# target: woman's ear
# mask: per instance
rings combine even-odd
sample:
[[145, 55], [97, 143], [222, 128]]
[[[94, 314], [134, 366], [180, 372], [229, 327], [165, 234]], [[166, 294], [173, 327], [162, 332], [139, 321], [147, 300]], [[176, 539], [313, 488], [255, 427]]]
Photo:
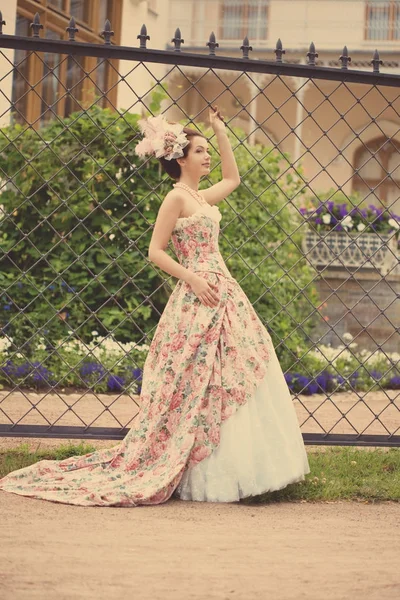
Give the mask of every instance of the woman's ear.
[[180, 167], [182, 167], [185, 163], [185, 159], [183, 158], [177, 158], [176, 160]]

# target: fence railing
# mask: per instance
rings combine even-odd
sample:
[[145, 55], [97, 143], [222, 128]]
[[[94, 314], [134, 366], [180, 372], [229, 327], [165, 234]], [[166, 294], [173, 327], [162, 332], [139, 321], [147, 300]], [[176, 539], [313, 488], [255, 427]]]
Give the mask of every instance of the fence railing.
[[[398, 241], [399, 224], [397, 158], [400, 135], [400, 76], [382, 72], [378, 51], [371, 58], [371, 71], [352, 70], [346, 47], [340, 57], [341, 68], [319, 67], [315, 46], [311, 43], [306, 64], [286, 63], [281, 42], [277, 42], [274, 61], [252, 60], [250, 40], [243, 39], [241, 57], [226, 57], [213, 34], [209, 37], [207, 54], [186, 53], [179, 28], [173, 38], [174, 50], [147, 50], [148, 31], [142, 27], [137, 48], [112, 45], [112, 24], [105, 22], [103, 45], [77, 42], [74, 20], [68, 26], [69, 41], [41, 38], [41, 24], [36, 14], [30, 38], [0, 33], [3, 122], [10, 121], [0, 131], [0, 277], [1, 295], [0, 436], [123, 439], [140, 405], [141, 375], [148, 346], [170, 293], [172, 279], [147, 260], [147, 250], [157, 209], [171, 184], [151, 161], [139, 161], [134, 152], [139, 114], [161, 112], [205, 130], [204, 116], [209, 105], [221, 104], [242, 178], [242, 185], [224, 202], [219, 246], [229, 269], [245, 291], [270, 332], [293, 396], [306, 444], [374, 445], [396, 446], [400, 444], [399, 296], [400, 292]], [[220, 165], [214, 139], [209, 131], [214, 164], [206, 185], [218, 180]], [[9, 76], [18, 84], [12, 97], [4, 92]], [[361, 147], [370, 154], [359, 164], [354, 163]], [[7, 49], [16, 50], [17, 61], [10, 59]], [[120, 89], [126, 104], [122, 110], [118, 96]], [[105, 78], [106, 68], [114, 74]]]

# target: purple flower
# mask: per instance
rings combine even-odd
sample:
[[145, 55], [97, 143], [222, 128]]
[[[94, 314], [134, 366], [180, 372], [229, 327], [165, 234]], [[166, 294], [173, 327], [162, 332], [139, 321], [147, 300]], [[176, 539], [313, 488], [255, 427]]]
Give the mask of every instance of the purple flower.
[[26, 362], [20, 365], [17, 365], [8, 360], [6, 364], [2, 369], [3, 373], [9, 377], [12, 382], [21, 379], [25, 381], [27, 379], [34, 382], [37, 385], [41, 383], [52, 384], [56, 382], [52, 379], [53, 373], [46, 368], [38, 361], [31, 363]]
[[286, 382], [288, 385], [292, 383], [293, 377], [293, 375], [289, 372], [290, 373], [285, 373], [284, 377], [285, 377]]
[[327, 371], [323, 371], [316, 377], [316, 381], [319, 387], [318, 393], [327, 392], [332, 391], [333, 387], [333, 375]]
[[143, 372], [140, 368], [135, 368], [133, 369], [132, 370], [132, 377], [136, 380], [140, 381], [142, 380], [142, 376]]
[[400, 389], [400, 376], [394, 376], [390, 379], [388, 387], [392, 389]]
[[37, 361], [32, 363], [32, 365], [34, 368], [32, 372], [33, 374], [33, 381], [41, 383], [46, 382], [46, 383], [50, 382], [51, 378], [53, 374], [45, 367], [39, 362]]
[[110, 375], [107, 382], [107, 386], [110, 391], [116, 391], [121, 392], [124, 388], [125, 381], [123, 377], [115, 375]]
[[357, 381], [360, 375], [358, 371], [355, 371], [350, 375], [349, 380], [350, 384], [353, 388], [356, 387], [357, 383]]
[[101, 364], [97, 363], [85, 363], [80, 369], [80, 374], [85, 381], [94, 379], [95, 384], [96, 383], [102, 380], [105, 376], [107, 371]]
[[383, 376], [384, 375], [380, 372], [376, 370], [372, 370], [370, 373], [370, 375], [375, 381], [380, 380]]

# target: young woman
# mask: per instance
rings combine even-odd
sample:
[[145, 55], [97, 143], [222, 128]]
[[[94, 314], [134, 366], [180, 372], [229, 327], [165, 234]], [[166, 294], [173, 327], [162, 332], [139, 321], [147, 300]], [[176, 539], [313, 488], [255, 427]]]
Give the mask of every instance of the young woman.
[[[198, 191], [199, 180], [210, 171], [210, 157], [207, 139], [195, 130], [168, 123], [161, 115], [140, 123], [144, 138], [136, 147], [137, 154], [154, 156], [176, 182], [159, 209], [149, 249], [149, 258], [165, 271], [179, 279], [161, 316], [144, 365], [139, 414], [126, 437], [117, 446], [62, 460], [44, 460], [11, 473], [0, 480], [0, 489], [25, 496], [81, 506], [134, 506], [158, 504], [167, 501], [172, 495], [183, 500], [229, 502], [283, 488], [291, 483], [303, 480], [310, 471], [306, 451], [292, 400], [268, 333], [243, 290], [228, 270], [218, 247], [220, 214], [217, 204], [229, 195], [240, 183], [239, 173], [220, 112], [215, 108], [210, 111], [210, 119], [219, 147], [222, 164], [222, 180], [205, 190]], [[171, 258], [164, 250], [171, 238], [179, 263]]]

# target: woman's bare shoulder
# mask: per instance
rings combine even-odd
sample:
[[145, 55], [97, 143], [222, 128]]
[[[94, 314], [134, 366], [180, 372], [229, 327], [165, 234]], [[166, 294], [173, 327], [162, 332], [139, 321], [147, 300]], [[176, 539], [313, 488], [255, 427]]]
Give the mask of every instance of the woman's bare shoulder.
[[183, 207], [184, 203], [184, 197], [180, 191], [174, 188], [168, 192], [165, 196], [160, 206], [159, 212], [160, 210], [164, 215], [166, 211], [167, 212], [179, 213]]

